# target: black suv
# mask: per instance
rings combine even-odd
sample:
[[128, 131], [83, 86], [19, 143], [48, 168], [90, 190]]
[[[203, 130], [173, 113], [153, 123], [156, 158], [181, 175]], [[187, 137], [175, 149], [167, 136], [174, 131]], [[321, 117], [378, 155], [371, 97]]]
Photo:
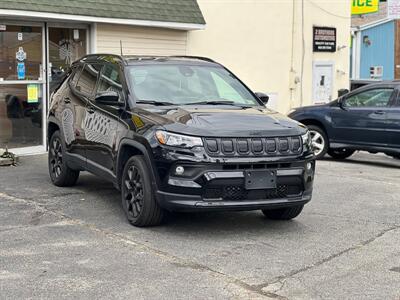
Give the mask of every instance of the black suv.
[[52, 182], [58, 186], [70, 186], [76, 183], [80, 171], [88, 171], [110, 181], [121, 191], [123, 208], [129, 221], [136, 226], [158, 225], [167, 211], [241, 210], [252, 210], [261, 209], [268, 218], [288, 220], [298, 216], [307, 202], [311, 199], [315, 166], [310, 136], [305, 126], [266, 108], [264, 104], [268, 97], [263, 94], [255, 94], [227, 69], [212, 60], [198, 57], [134, 57], [97, 54], [86, 56], [73, 64], [67, 77], [53, 94], [48, 119], [49, 156], [49, 170]]

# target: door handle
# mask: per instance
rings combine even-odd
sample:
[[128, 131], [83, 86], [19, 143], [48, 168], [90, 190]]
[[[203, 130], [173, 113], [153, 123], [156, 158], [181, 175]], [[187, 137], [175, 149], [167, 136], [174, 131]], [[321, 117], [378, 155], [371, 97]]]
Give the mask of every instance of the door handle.
[[385, 112], [381, 110], [378, 110], [373, 113], [377, 115], [381, 115], [385, 114]]
[[64, 103], [71, 103], [71, 99], [69, 97], [65, 97], [64, 99]]
[[95, 108], [92, 106], [91, 106], [86, 109], [89, 114], [93, 114], [95, 112]]

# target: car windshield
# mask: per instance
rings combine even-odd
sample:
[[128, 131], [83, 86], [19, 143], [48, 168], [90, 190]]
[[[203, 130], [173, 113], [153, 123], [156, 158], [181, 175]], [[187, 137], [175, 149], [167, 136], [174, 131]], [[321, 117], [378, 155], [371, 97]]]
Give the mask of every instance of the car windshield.
[[138, 103], [144, 103], [166, 105], [164, 104], [180, 105], [203, 104], [218, 105], [257, 106], [261, 105], [250, 92], [230, 73], [222, 67], [217, 66], [170, 64], [157, 64], [153, 65], [132, 65], [128, 70], [131, 84]]

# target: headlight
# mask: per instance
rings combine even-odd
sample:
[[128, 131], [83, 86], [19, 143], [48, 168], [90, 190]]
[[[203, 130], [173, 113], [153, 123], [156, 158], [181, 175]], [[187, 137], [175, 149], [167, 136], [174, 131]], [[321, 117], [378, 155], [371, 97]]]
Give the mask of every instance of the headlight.
[[158, 132], [157, 130], [155, 135], [159, 143], [163, 145], [186, 148], [192, 148], [198, 146], [203, 146], [203, 143], [201, 138], [177, 134], [159, 130]]
[[302, 135], [303, 146], [308, 147], [306, 148], [311, 149], [312, 145], [312, 140], [311, 135], [309, 131], [307, 131], [306, 134]]

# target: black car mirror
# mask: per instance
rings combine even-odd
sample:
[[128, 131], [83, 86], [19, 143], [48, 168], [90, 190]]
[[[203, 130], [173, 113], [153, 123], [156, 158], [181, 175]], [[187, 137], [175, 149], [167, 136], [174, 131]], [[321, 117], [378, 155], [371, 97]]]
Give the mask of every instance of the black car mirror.
[[118, 93], [114, 91], [105, 91], [107, 92], [102, 92], [96, 95], [95, 100], [97, 103], [105, 105], [114, 105], [121, 106], [124, 104], [121, 100], [120, 102], [120, 97]]
[[255, 95], [265, 104], [267, 104], [269, 100], [269, 96], [267, 94], [259, 92], [256, 92]]

